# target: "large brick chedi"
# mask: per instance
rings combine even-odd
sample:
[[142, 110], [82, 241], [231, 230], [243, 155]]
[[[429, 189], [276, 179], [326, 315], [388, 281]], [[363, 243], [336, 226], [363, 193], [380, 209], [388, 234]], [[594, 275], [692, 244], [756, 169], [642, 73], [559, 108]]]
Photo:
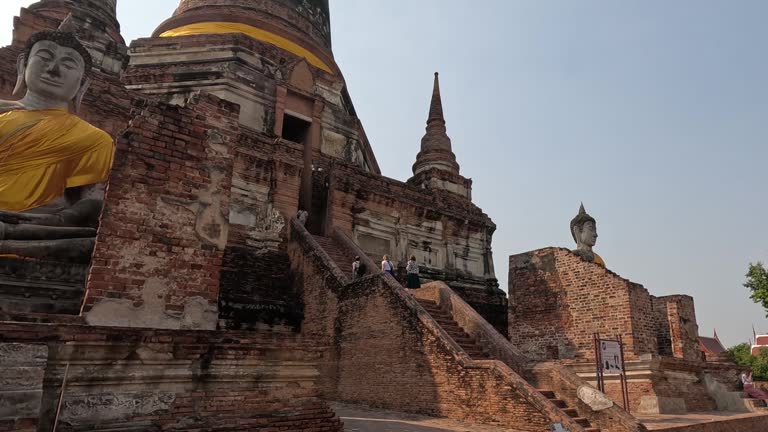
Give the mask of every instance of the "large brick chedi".
[[[492, 262], [491, 243], [495, 225], [471, 200], [471, 180], [461, 176], [446, 130], [437, 77], [424, 136], [414, 167], [414, 176], [405, 183], [382, 176], [374, 154], [332, 53], [327, 1], [291, 1], [184, 0], [171, 18], [160, 25], [151, 38], [138, 39], [130, 45], [131, 62], [126, 75], [127, 88], [181, 105], [193, 94], [202, 90], [239, 105], [240, 138], [233, 142], [233, 164], [228, 212], [229, 232], [224, 253], [220, 283], [219, 312], [222, 323], [231, 328], [257, 327], [265, 323], [300, 327], [302, 312], [300, 293], [287, 286], [289, 264], [286, 252], [287, 220], [302, 210], [308, 212], [307, 229], [315, 235], [328, 235], [332, 226], [344, 232], [378, 263], [385, 254], [401, 268], [411, 254], [416, 256], [426, 280], [445, 280], [502, 332], [506, 332], [506, 296], [498, 287]], [[238, 269], [248, 266], [246, 274]]]

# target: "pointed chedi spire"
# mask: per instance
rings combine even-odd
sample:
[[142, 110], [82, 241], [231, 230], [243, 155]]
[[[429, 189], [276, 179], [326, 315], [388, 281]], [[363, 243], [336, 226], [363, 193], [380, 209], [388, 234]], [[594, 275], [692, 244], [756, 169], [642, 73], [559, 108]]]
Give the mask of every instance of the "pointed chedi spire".
[[440, 93], [439, 80], [439, 73], [435, 71], [435, 74], [432, 97], [430, 105], [430, 110], [428, 118], [428, 123], [432, 121], [439, 121], [445, 124], [444, 114], [443, 113], [442, 102]]
[[414, 175], [429, 169], [434, 168], [440, 169], [455, 174], [459, 175], [459, 166], [452, 150], [451, 141], [447, 134], [440, 91], [438, 74], [436, 71], [435, 75], [433, 91], [425, 134], [421, 141], [421, 150], [418, 154], [415, 162], [413, 166], [413, 171]]

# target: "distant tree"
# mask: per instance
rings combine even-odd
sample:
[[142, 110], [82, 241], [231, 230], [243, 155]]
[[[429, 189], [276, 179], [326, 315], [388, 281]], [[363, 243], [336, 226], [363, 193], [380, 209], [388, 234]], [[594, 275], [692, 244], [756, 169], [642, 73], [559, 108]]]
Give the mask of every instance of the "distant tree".
[[753, 380], [758, 381], [768, 381], [768, 348], [762, 348], [757, 356], [753, 356], [751, 353], [751, 346], [747, 343], [743, 343], [728, 349], [730, 357], [735, 363], [753, 371]]
[[746, 281], [743, 285], [751, 291], [751, 295], [750, 297], [754, 302], [762, 305], [766, 312], [766, 316], [768, 317], [768, 271], [764, 266], [762, 262], [758, 262], [755, 264], [750, 263], [746, 277]]
[[750, 344], [746, 343], [742, 343], [728, 349], [729, 354], [732, 361], [739, 365], [744, 366], [751, 367], [754, 360], [753, 356], [751, 354], [751, 348]]

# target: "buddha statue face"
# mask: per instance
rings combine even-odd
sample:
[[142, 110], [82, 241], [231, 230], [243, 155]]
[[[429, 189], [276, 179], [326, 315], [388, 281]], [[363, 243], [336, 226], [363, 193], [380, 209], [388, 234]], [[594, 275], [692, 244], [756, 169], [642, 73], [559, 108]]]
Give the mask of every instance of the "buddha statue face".
[[577, 243], [577, 246], [585, 246], [591, 248], [595, 245], [598, 236], [595, 222], [587, 221], [579, 226], [578, 225], [574, 227], [574, 233], [573, 233]]
[[75, 99], [82, 86], [86, 65], [85, 61], [78, 51], [72, 48], [60, 45], [50, 40], [41, 40], [33, 45], [28, 56], [24, 77], [28, 91], [38, 97], [59, 103], [67, 103]]

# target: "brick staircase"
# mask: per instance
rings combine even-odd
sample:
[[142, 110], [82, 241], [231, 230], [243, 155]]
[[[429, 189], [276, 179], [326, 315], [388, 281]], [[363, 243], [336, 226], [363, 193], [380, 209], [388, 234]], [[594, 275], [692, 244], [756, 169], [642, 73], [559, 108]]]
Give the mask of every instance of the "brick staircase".
[[354, 255], [351, 255], [343, 246], [339, 245], [337, 241], [330, 237], [326, 237], [317, 235], [312, 235], [314, 239], [320, 246], [330, 257], [340, 270], [349, 277], [351, 276], [352, 263], [354, 259]]
[[[419, 303], [472, 359], [479, 360], [483, 360], [490, 359], [490, 355], [482, 350], [475, 340], [466, 333], [456, 322], [449, 313], [445, 311], [435, 302], [427, 299], [417, 298]], [[599, 428], [592, 427], [588, 419], [580, 417], [576, 409], [568, 407], [566, 402], [557, 398], [554, 392], [549, 390], [537, 389], [540, 393], [580, 425], [588, 432], [600, 432]]]
[[484, 352], [480, 346], [476, 344], [475, 340], [468, 335], [452, 318], [449, 314], [441, 309], [435, 302], [424, 299], [417, 299], [422, 306], [454, 340], [472, 359], [477, 359], [481, 360], [491, 358], [488, 354]]
[[594, 428], [586, 418], [579, 417], [579, 416], [575, 408], [568, 407], [566, 402], [562, 400], [558, 399], [554, 392], [549, 390], [537, 390], [565, 413], [571, 417], [579, 424], [584, 427], [586, 431], [593, 432], [598, 432], [601, 430], [598, 428]]

